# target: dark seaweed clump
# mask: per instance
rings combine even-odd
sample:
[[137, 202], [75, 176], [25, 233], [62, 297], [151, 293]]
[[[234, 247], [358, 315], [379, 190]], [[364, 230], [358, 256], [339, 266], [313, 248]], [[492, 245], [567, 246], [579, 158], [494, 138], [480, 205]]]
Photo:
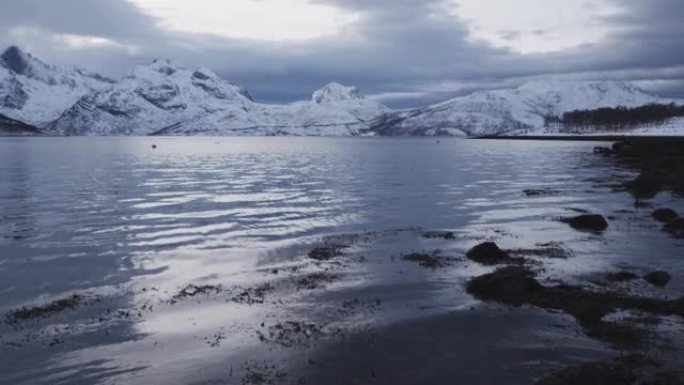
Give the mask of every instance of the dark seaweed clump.
[[413, 253], [403, 257], [404, 260], [407, 261], [418, 263], [421, 267], [434, 268], [442, 267], [444, 264], [443, 259], [433, 254], [423, 253]]
[[558, 191], [546, 188], [542, 188], [544, 189], [529, 189], [523, 190], [523, 194], [529, 197], [537, 197], [544, 196], [557, 195]]
[[316, 248], [312, 250], [307, 254], [309, 258], [319, 262], [328, 261], [339, 256], [344, 255], [342, 251], [350, 246], [344, 245], [340, 245], [334, 244], [332, 245], [328, 245]]
[[75, 308], [85, 301], [86, 297], [78, 294], [73, 294], [69, 297], [57, 300], [42, 306], [30, 307], [23, 307], [12, 311], [7, 314], [7, 318], [8, 322], [13, 323], [39, 318], [51, 316], [64, 311]]
[[337, 275], [325, 272], [316, 272], [300, 277], [295, 280], [295, 284], [297, 289], [301, 290], [305, 289], [312, 290], [323, 288], [327, 285], [333, 282], [339, 278]]
[[187, 299], [201, 295], [206, 295], [215, 294], [219, 293], [223, 288], [219, 285], [198, 285], [190, 284], [182, 289], [172, 298], [171, 303], [174, 303], [178, 301]]
[[456, 240], [456, 236], [454, 232], [450, 231], [426, 231], [421, 234], [423, 238], [432, 239]]

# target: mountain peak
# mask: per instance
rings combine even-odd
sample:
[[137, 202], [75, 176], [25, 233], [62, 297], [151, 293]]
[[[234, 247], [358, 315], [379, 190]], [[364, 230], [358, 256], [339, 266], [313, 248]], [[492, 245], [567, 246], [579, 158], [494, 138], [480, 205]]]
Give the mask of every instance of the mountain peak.
[[12, 45], [4, 51], [0, 57], [6, 66], [13, 71], [18, 74], [24, 74], [30, 66], [30, 56], [22, 51], [18, 46]]
[[173, 64], [170, 60], [166, 59], [161, 60], [155, 59], [147, 66], [151, 69], [155, 71], [163, 74], [169, 76], [173, 74], [178, 71], [179, 67]]
[[348, 87], [335, 82], [333, 82], [314, 92], [312, 97], [312, 101], [318, 104], [351, 100], [356, 100], [363, 99], [363, 97], [360, 93], [357, 87]]

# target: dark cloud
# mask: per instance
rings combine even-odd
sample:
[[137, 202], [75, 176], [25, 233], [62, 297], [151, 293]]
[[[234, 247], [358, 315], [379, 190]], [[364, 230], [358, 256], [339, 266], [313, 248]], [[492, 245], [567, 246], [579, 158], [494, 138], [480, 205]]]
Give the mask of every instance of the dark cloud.
[[[238, 40], [203, 34], [178, 33], [161, 29], [155, 20], [124, 0], [23, 0], [4, 5], [0, 18], [0, 45], [19, 44], [49, 61], [76, 64], [118, 77], [131, 66], [159, 57], [171, 59], [188, 66], [206, 66], [245, 85], [259, 100], [277, 102], [305, 98], [314, 89], [332, 80], [360, 86], [366, 93], [386, 95], [393, 106], [417, 105], [437, 101], [476, 89], [516, 85], [530, 78], [551, 75], [579, 78], [608, 78], [633, 80], [650, 89], [674, 95], [679, 94], [684, 81], [684, 3], [679, 0], [612, 0], [624, 9], [624, 13], [600, 20], [614, 32], [601, 42], [554, 53], [524, 55], [469, 39], [468, 26], [444, 10], [444, 0], [316, 0], [358, 13], [360, 19], [339, 36], [298, 43], [272, 43]], [[116, 43], [84, 48], [65, 44], [55, 37], [67, 34], [96, 36]], [[503, 32], [508, 39], [517, 39], [520, 32], [513, 29]]]

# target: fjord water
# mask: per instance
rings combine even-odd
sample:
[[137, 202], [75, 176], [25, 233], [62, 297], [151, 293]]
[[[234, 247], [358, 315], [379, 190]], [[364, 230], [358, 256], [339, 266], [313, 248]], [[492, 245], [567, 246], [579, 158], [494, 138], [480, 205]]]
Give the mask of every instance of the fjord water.
[[[0, 325], [0, 369], [10, 383], [185, 383], [221, 379], [241, 383], [237, 374], [251, 358], [265, 358], [286, 367], [301, 358], [289, 347], [266, 346], [256, 333], [264, 324], [295, 318], [337, 327], [350, 334], [420, 318], [455, 312], [477, 303], [462, 290], [466, 278], [490, 270], [461, 261], [436, 272], [402, 262], [400, 256], [416, 251], [441, 249], [444, 254], [460, 257], [466, 249], [487, 238], [509, 248], [523, 248], [555, 241], [567, 248], [573, 257], [548, 262], [547, 277], [566, 280], [625, 267], [640, 270], [664, 268], [677, 278], [684, 270], [681, 241], [670, 239], [649, 219], [650, 209], [635, 209], [630, 195], [614, 191], [615, 183], [633, 177], [635, 173], [608, 164], [591, 152], [596, 143], [583, 142], [341, 138], [6, 138], [0, 140], [0, 311], [41, 304], [76, 293], [98, 296], [104, 303], [16, 326]], [[306, 253], [326, 236], [371, 236], [375, 236], [375, 245], [357, 249], [359, 264], [321, 268], [307, 259]], [[169, 300], [185, 286], [206, 284], [246, 288], [266, 282], [276, 287], [263, 304], [247, 304], [209, 298], [178, 303]], [[602, 235], [575, 232], [557, 220], [582, 209], [610, 217], [611, 229]], [[287, 291], [286, 276], [330, 270], [338, 277], [319, 291]], [[598, 357], [611, 350], [591, 341], [567, 341], [569, 356], [590, 351]], [[377, 303], [356, 314], [330, 312], [334, 305], [352, 299]], [[424, 230], [451, 230], [458, 236], [449, 242], [414, 236]], [[663, 193], [655, 203], [682, 210], [681, 202]], [[683, 283], [676, 279], [663, 293], [682, 293]], [[531, 197], [521, 193], [526, 189], [545, 189], [551, 193]], [[537, 358], [527, 357], [519, 366], [528, 369]], [[309, 357], [316, 357], [315, 347], [307, 346]], [[109, 318], [119, 311], [136, 313]], [[155, 311], [138, 310], [152, 304]], [[520, 382], [530, 381], [522, 371]]]

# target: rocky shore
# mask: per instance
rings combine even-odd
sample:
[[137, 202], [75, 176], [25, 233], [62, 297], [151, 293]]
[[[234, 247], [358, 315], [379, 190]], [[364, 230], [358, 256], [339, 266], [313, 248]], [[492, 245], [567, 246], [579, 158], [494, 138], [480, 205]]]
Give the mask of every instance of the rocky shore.
[[[116, 326], [145, 324], [152, 319], [185, 314], [199, 325], [211, 316], [195, 317], [195, 313], [217, 308], [213, 316], [229, 320], [237, 314], [250, 315], [232, 323], [226, 321], [210, 331], [193, 331], [201, 346], [226, 362], [187, 382], [202, 384], [359, 384], [490, 383], [556, 385], [594, 384], [669, 385], [684, 382], [684, 300], [679, 270], [670, 270], [646, 260], [638, 266], [622, 261], [606, 269], [585, 274], [572, 270], [587, 260], [576, 260], [576, 254], [586, 254], [586, 244], [610, 245], [610, 236], [628, 226], [658, 226], [657, 233], [678, 245], [684, 233], [678, 210], [660, 206], [657, 196], [670, 193], [677, 201], [684, 192], [684, 142], [632, 140], [596, 148], [589, 156], [593, 165], [629, 172], [634, 178], [596, 182], [633, 197], [633, 202], [615, 210], [569, 207], [561, 217], [542, 217], [551, 230], [519, 240], [517, 235], [497, 226], [471, 229], [401, 229], [334, 235], [268, 253], [247, 283], [215, 278], [179, 284], [171, 289], [153, 286], [121, 290], [121, 294], [77, 292], [8, 311], [0, 328], [0, 349], [24, 356], [36, 350], [54, 350], [67, 355], [83, 341], [83, 329], [94, 335], [96, 344], [109, 340]], [[561, 189], [541, 187], [519, 190], [520, 199], [542, 200], [563, 195]], [[617, 213], [632, 213], [647, 210], [649, 215], [620, 220]], [[571, 244], [548, 237], [568, 234], [581, 241]], [[188, 341], [184, 342], [173, 354], [186, 353]], [[144, 300], [122, 302], [124, 294]], [[173, 344], [173, 339], [158, 344]]]

